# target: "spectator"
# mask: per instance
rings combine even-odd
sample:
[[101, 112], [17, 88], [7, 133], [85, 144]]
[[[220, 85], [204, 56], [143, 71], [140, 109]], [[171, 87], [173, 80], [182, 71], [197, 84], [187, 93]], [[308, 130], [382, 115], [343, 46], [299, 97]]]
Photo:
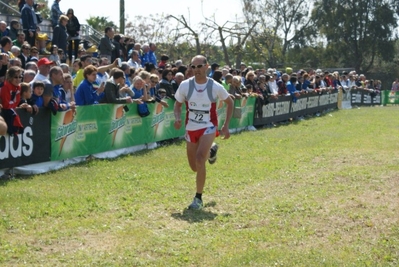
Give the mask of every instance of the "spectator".
[[50, 69], [49, 77], [51, 83], [53, 87], [53, 90], [52, 99], [56, 101], [57, 102], [57, 106], [55, 107], [51, 105], [49, 105], [50, 109], [52, 110], [53, 114], [57, 111], [64, 111], [69, 109], [73, 109], [75, 108], [75, 104], [72, 100], [72, 102], [67, 102], [66, 97], [66, 93], [63, 88], [62, 86], [64, 82], [64, 75], [62, 70], [59, 66], [55, 66]]
[[149, 96], [155, 98], [158, 92], [157, 86], [159, 82], [159, 78], [158, 75], [154, 74], [152, 74], [150, 75], [149, 90]]
[[114, 60], [119, 58], [122, 61], [126, 61], [124, 58], [124, 53], [123, 48], [124, 50], [124, 43], [123, 45], [124, 40], [124, 36], [120, 34], [114, 34], [114, 36], [112, 42], [114, 44], [115, 48], [112, 52], [111, 59], [111, 61], [115, 61]]
[[69, 64], [64, 63], [61, 63], [60, 66], [63, 71], [64, 74], [70, 74], [70, 69], [68, 65]]
[[174, 80], [175, 82], [173, 83], [174, 89], [174, 91], [176, 91], [180, 85], [181, 83], [185, 78], [183, 73], [179, 72], [178, 71], [175, 75]]
[[11, 37], [5, 36], [0, 39], [1, 51], [1, 53], [7, 53], [10, 59], [15, 57], [11, 52], [12, 42], [10, 38]]
[[244, 84], [245, 86], [249, 84], [252, 85], [253, 91], [258, 92], [258, 88], [257, 83], [255, 80], [255, 75], [254, 71], [248, 71], [245, 77]]
[[[122, 70], [116, 69], [113, 74], [112, 78], [107, 81], [105, 85], [105, 90], [104, 88], [105, 96], [101, 102], [103, 103], [128, 104], [133, 102], [132, 96], [134, 96], [133, 91], [131, 91], [129, 87], [125, 86], [125, 74]], [[120, 97], [120, 91], [121, 91], [122, 95], [126, 92], [130, 92], [130, 96], [124, 97]], [[135, 100], [134, 102], [136, 102], [140, 104], [142, 104], [142, 100]]]
[[228, 93], [234, 97], [234, 99], [240, 99], [243, 97], [245, 97], [249, 95], [245, 93], [242, 90], [243, 86], [242, 83], [241, 76], [235, 75], [237, 76], [233, 76], [231, 85], [230, 85]]
[[215, 70], [212, 77], [217, 83], [218, 81], [218, 83], [223, 85], [223, 83], [222, 79], [223, 75], [222, 71], [219, 70]]
[[155, 52], [157, 48], [155, 44], [154, 43], [150, 43], [149, 45], [149, 49], [148, 53], [149, 61], [150, 62], [156, 66], [157, 66], [157, 60]]
[[67, 51], [67, 41], [68, 35], [66, 30], [66, 26], [69, 20], [68, 16], [62, 15], [59, 18], [58, 23], [59, 24], [55, 26], [53, 33], [53, 37], [52, 41], [53, 45], [57, 45], [57, 47], [61, 49], [65, 52]]
[[25, 70], [24, 73], [23, 78], [23, 82], [27, 83], [31, 83], [31, 82], [34, 78], [36, 76], [36, 72], [33, 72], [35, 71], [28, 69], [30, 70]]
[[145, 85], [146, 85], [145, 80], [140, 77], [140, 74], [133, 79], [133, 89], [132, 89], [134, 94], [133, 99], [139, 99], [143, 101], [148, 101], [148, 97], [147, 88]]
[[76, 76], [78, 71], [80, 70], [81, 62], [80, 64], [80, 59], [76, 59], [73, 63], [72, 65], [71, 76], [72, 74], [72, 79], [75, 79]]
[[130, 81], [129, 80], [130, 71], [130, 67], [127, 62], [122, 62], [122, 64], [120, 68], [125, 74], [125, 82], [128, 87], [132, 86], [131, 85]]
[[118, 65], [118, 61], [116, 60], [112, 63], [114, 64], [109, 64], [109, 62], [107, 58], [101, 58], [99, 62], [99, 66], [97, 69], [97, 76], [96, 83], [97, 85], [101, 85], [101, 83], [105, 83], [110, 77], [110, 76], [107, 71], [111, 69], [116, 68]]
[[[287, 93], [288, 93], [292, 96], [292, 100], [294, 103], [296, 102], [298, 97], [299, 97], [299, 92], [297, 91], [295, 86], [297, 81], [297, 77], [295, 73], [291, 75], [289, 79], [286, 83], [286, 87]], [[284, 77], [284, 74], [283, 75]]]
[[50, 10], [52, 24], [53, 30], [56, 27], [59, 21], [60, 16], [63, 14], [61, 10], [60, 11], [59, 2], [62, 0], [54, 0], [54, 2], [51, 7], [51, 12]]
[[399, 78], [396, 78], [394, 82], [392, 83], [391, 90], [392, 91], [396, 92], [399, 91]]
[[[84, 73], [83, 75], [84, 69], [84, 68], [92, 64], [92, 57], [89, 55], [85, 55], [81, 57], [79, 63], [79, 69], [76, 73], [76, 77], [74, 78], [73, 83], [74, 88], [77, 88], [84, 78]], [[95, 72], [97, 73], [97, 68]]]
[[145, 67], [145, 71], [146, 71], [152, 74], [156, 74], [157, 72], [157, 70], [154, 64], [149, 62], [147, 62], [144, 67]]
[[1, 38], [5, 36], [9, 36], [10, 35], [9, 30], [8, 28], [7, 30], [7, 23], [4, 21], [0, 21], [0, 36]]
[[111, 62], [112, 56], [113, 51], [115, 50], [115, 46], [112, 41], [112, 40], [114, 37], [114, 30], [113, 28], [108, 26], [108, 27], [105, 28], [104, 33], [105, 33], [104, 37], [101, 38], [99, 46], [100, 57], [105, 57], [107, 58], [109, 62]]
[[21, 52], [20, 48], [16, 46], [12, 46], [10, 50], [10, 51], [14, 57], [14, 59], [16, 59], [20, 62], [19, 58], [18, 58]]
[[303, 75], [302, 90], [307, 90], [311, 87], [310, 76], [308, 73], [304, 73]]
[[69, 36], [68, 52], [69, 62], [72, 62], [72, 56], [78, 57], [78, 53], [80, 41], [80, 35], [79, 37], [80, 28], [80, 24], [78, 19], [74, 14], [74, 10], [70, 7], [67, 12], [68, 21], [66, 26], [67, 32]]
[[166, 68], [167, 62], [169, 59], [170, 58], [166, 55], [162, 55], [161, 58], [161, 59], [158, 65], [158, 68]]
[[30, 59], [29, 61], [33, 59], [31, 58], [36, 58], [36, 61], [38, 61], [39, 55], [39, 51], [37, 47], [35, 46], [31, 47], [30, 45]]
[[52, 45], [51, 55], [49, 56], [49, 60], [53, 62], [58, 66], [60, 66], [61, 62], [60, 61], [60, 57], [58, 55], [58, 49], [57, 45]]
[[[42, 8], [46, 6], [46, 4], [44, 3], [34, 3], [34, 0], [32, 5], [35, 12]], [[26, 2], [25, 0], [18, 0], [18, 3], [17, 4], [19, 8], [19, 11], [22, 12], [22, 8], [23, 8]]]
[[172, 99], [176, 99], [174, 98], [175, 92], [174, 87], [172, 82], [173, 80], [173, 74], [171, 69], [164, 69], [162, 73], [162, 78], [157, 89], [165, 89], [167, 97], [171, 98]]
[[212, 63], [211, 66], [210, 71], [208, 75], [208, 77], [212, 77], [214, 72], [220, 67], [219, 64], [215, 63]]
[[68, 103], [73, 101], [74, 103], [74, 92], [72, 84], [72, 78], [70, 74], [64, 72], [63, 75], [63, 86], [62, 86], [66, 94], [65, 97], [65, 99]]
[[22, 65], [20, 59], [16, 57], [9, 60], [9, 67], [16, 66], [20, 68], [21, 68]]
[[21, 95], [20, 94], [21, 90], [20, 83], [22, 71], [19, 67], [12, 67], [7, 70], [6, 79], [3, 86], [0, 91], [0, 99], [2, 100], [2, 104], [1, 115], [4, 119], [6, 123], [8, 128], [7, 132], [11, 135], [15, 134], [22, 133], [23, 129], [23, 126], [18, 115], [15, 110], [19, 103]]
[[[151, 63], [149, 58], [149, 54], [150, 48], [148, 44], [144, 44], [142, 47], [142, 52], [141, 59], [140, 57], [142, 67], [145, 67], [147, 63]], [[157, 65], [152, 63], [152, 65], [156, 66]]]
[[36, 75], [38, 71], [38, 67], [37, 64], [38, 60], [36, 58], [36, 61], [33, 60], [26, 63], [25, 70], [31, 70], [35, 72], [35, 76]]
[[31, 46], [31, 47], [35, 46], [35, 39], [36, 35], [37, 27], [38, 24], [36, 14], [33, 5], [33, 0], [26, 0], [26, 2], [21, 11], [21, 16], [23, 32], [24, 32], [26, 40]]
[[53, 62], [49, 61], [46, 57], [44, 57], [39, 60], [37, 65], [39, 70], [37, 74], [31, 83], [32, 84], [37, 81], [41, 81], [44, 83], [43, 104], [44, 107], [48, 107], [48, 103], [49, 104], [53, 94], [53, 87], [48, 77], [50, 71], [51, 65], [52, 67]]
[[290, 78], [288, 74], [286, 73], [284, 73], [281, 77], [281, 79], [277, 82], [278, 90], [278, 94], [281, 95], [287, 95], [288, 93], [287, 86], [286, 86], [289, 79]]
[[17, 35], [17, 38], [12, 41], [13, 45], [18, 47], [21, 48], [22, 48], [22, 46], [25, 42], [25, 34], [23, 32], [19, 32]]
[[130, 56], [130, 58], [127, 63], [130, 65], [128, 66], [135, 67], [133, 68], [138, 69], [141, 65], [140, 63], [139, 52], [135, 50], [132, 50]]
[[16, 38], [17, 39], [18, 34], [20, 31], [20, 24], [18, 20], [14, 19], [13, 19], [10, 24], [9, 31], [9, 36], [13, 42]]
[[39, 111], [38, 110], [36, 106], [34, 110], [33, 108], [31, 98], [32, 94], [32, 91], [30, 85], [27, 83], [22, 82], [20, 85], [21, 89], [21, 96], [18, 105], [19, 108], [23, 108], [27, 111], [31, 113], [35, 114]]
[[94, 89], [93, 84], [95, 82], [97, 75], [97, 68], [91, 65], [87, 65], [83, 70], [84, 79], [78, 86], [74, 96], [75, 98], [76, 105], [80, 106], [87, 105], [99, 104], [100, 100], [104, 97], [104, 84], [100, 85], [100, 87], [96, 90]]
[[34, 106], [34, 110], [35, 109], [42, 107], [43, 107], [43, 96], [45, 85], [42, 81], [36, 81], [35, 83], [34, 81], [32, 85], [33, 91], [31, 98], [32, 105]]
[[222, 82], [222, 84], [226, 91], [229, 91], [229, 88], [231, 84], [233, 77], [233, 75], [229, 73], [225, 76], [225, 78]]

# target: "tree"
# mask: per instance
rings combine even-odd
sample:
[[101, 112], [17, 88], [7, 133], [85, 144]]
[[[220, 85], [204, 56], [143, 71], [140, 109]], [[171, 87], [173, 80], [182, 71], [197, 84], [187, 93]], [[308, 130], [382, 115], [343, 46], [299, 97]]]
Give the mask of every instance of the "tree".
[[87, 24], [99, 32], [103, 33], [105, 28], [108, 26], [112, 27], [113, 28], [117, 31], [118, 29], [114, 22], [109, 20], [108, 17], [101, 16], [103, 17], [97, 16], [90, 16], [89, 19], [86, 20]]
[[391, 7], [393, 3], [389, 0], [317, 0], [312, 13], [312, 18], [316, 24], [321, 33], [326, 39], [327, 48], [329, 57], [346, 66], [353, 66], [357, 72], [362, 72], [367, 73], [372, 67], [376, 57], [380, 56], [383, 60], [387, 60], [392, 56], [394, 49], [394, 44], [392, 35], [394, 28], [398, 25], [395, 16], [395, 11]]
[[283, 62], [288, 49], [298, 44], [302, 46], [309, 44], [312, 39], [308, 37], [315, 31], [312, 31], [312, 21], [309, 14], [310, 4], [308, 0], [243, 0], [243, 11], [246, 18], [247, 22], [259, 21], [259, 27], [255, 28], [254, 32], [257, 34], [253, 36], [259, 36], [266, 42], [262, 43], [257, 43], [257, 38], [253, 38], [254, 46], [260, 49], [266, 48], [269, 56], [268, 60], [271, 65], [277, 63], [273, 56], [274, 51], [277, 45], [281, 42], [281, 52]]
[[233, 22], [227, 21], [222, 25], [217, 24], [215, 20], [209, 20], [209, 22], [201, 24], [212, 31], [208, 33], [210, 35], [216, 32], [218, 36], [217, 40], [221, 43], [225, 62], [227, 65], [232, 66], [229, 56], [228, 49], [226, 41], [230, 38], [230, 44], [234, 47], [233, 52], [235, 58], [235, 62], [236, 68], [239, 68], [243, 58], [244, 50], [247, 41], [256, 25], [257, 25], [258, 21], [254, 21], [250, 27], [246, 27], [246, 23]]

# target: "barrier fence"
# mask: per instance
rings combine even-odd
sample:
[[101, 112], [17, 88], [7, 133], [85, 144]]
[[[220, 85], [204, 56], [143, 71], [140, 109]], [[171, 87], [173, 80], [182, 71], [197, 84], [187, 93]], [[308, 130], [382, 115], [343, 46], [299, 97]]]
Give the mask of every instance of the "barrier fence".
[[[0, 170], [39, 163], [52, 162], [56, 163], [68, 159], [121, 149], [181, 137], [185, 134], [184, 126], [179, 131], [174, 128], [173, 100], [168, 99], [169, 108], [165, 108], [158, 103], [148, 104], [150, 115], [143, 118], [138, 115], [136, 104], [123, 105], [113, 104], [106, 104], [77, 107], [75, 111], [58, 112], [54, 117], [48, 109], [40, 109], [39, 113], [33, 116], [24, 110], [17, 110], [22, 122], [25, 127], [24, 133], [13, 136], [8, 135], [0, 137]], [[261, 117], [256, 111], [258, 107], [255, 107], [256, 98], [252, 97], [236, 100], [234, 104], [239, 116], [233, 117], [229, 125], [229, 129], [242, 129], [249, 126], [260, 126], [297, 117], [337, 108], [339, 97], [339, 91], [335, 90], [329, 93], [318, 94], [312, 93], [300, 96], [294, 103], [291, 96], [280, 97], [262, 106]], [[350, 94], [351, 102], [357, 105], [371, 105], [385, 103], [387, 90], [376, 96], [372, 96], [365, 90], [352, 90]], [[216, 104], [220, 130], [225, 120], [226, 110], [225, 103], [222, 101]], [[181, 117], [186, 115], [184, 106]], [[395, 102], [399, 99], [398, 94], [395, 94]], [[388, 93], [388, 99], [393, 99]]]
[[399, 91], [395, 91], [385, 90], [386, 91], [382, 91], [382, 95], [381, 96], [382, 100], [382, 104], [384, 105], [391, 104], [399, 104]]

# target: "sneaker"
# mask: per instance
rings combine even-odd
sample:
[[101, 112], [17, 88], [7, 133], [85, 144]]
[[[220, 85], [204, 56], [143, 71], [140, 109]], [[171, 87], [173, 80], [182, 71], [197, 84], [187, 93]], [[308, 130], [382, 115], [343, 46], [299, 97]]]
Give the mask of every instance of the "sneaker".
[[193, 201], [188, 207], [188, 209], [198, 210], [202, 209], [203, 205], [203, 203], [201, 199], [194, 197]]
[[208, 161], [210, 164], [214, 164], [216, 162], [217, 156], [218, 145], [215, 143], [213, 143], [210, 149], [210, 156], [208, 160]]

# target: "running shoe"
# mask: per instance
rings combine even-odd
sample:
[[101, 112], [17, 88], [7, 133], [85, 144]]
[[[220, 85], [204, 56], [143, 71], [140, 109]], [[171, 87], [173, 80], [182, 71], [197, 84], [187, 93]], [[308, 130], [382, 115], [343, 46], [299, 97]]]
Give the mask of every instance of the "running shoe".
[[215, 143], [213, 143], [210, 149], [210, 156], [208, 160], [208, 161], [210, 164], [214, 164], [216, 162], [217, 158], [218, 145]]
[[202, 200], [196, 197], [194, 197], [193, 201], [188, 207], [188, 209], [197, 210], [201, 210], [203, 206], [203, 204]]

